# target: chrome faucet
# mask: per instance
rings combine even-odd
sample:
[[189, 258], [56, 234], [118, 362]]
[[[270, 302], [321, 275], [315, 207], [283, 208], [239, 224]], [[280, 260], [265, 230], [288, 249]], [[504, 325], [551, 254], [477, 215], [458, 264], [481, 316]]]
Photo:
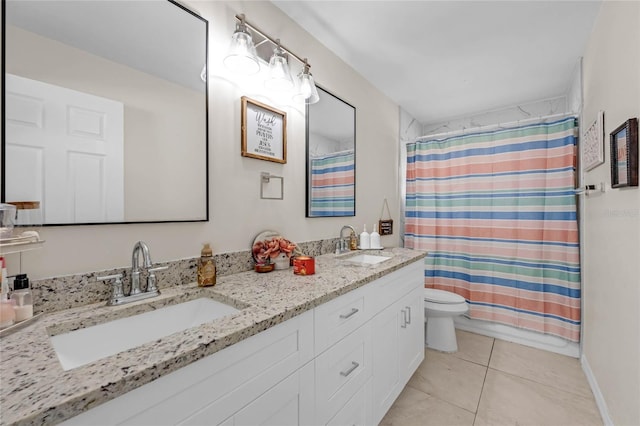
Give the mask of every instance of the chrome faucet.
[[[152, 267], [152, 263], [148, 246], [142, 241], [138, 241], [134, 246], [132, 253], [131, 284], [131, 290], [128, 295], [124, 294], [122, 281], [123, 275], [122, 273], [107, 276], [97, 277], [97, 281], [104, 281], [113, 280], [111, 295], [106, 305], [118, 305], [157, 296], [161, 293], [157, 287], [157, 281], [156, 272], [168, 269], [168, 266]], [[142, 267], [148, 270], [147, 287], [143, 291], [140, 286], [140, 278], [141, 270], [139, 260], [141, 252], [143, 260]]]
[[142, 293], [142, 291], [140, 288], [140, 278], [139, 255], [142, 251], [143, 259], [143, 268], [150, 268], [152, 264], [149, 249], [146, 243], [142, 241], [138, 241], [133, 247], [132, 258], [131, 285], [131, 291], [130, 295]]
[[340, 238], [338, 250], [340, 254], [349, 250], [349, 245], [343, 236], [343, 231], [346, 229], [351, 231], [350, 236], [352, 232], [354, 234], [356, 233], [354, 228], [350, 225], [346, 225], [341, 228], [340, 233]]

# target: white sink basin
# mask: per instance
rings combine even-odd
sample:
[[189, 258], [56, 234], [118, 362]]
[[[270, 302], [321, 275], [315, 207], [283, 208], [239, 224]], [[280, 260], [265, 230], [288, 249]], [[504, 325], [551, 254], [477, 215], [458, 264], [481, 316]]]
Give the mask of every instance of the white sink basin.
[[69, 370], [141, 345], [145, 344], [174, 333], [188, 329], [227, 315], [239, 312], [236, 308], [205, 297], [193, 300], [128, 317], [50, 337], [51, 341], [62, 366], [64, 370]]
[[372, 265], [376, 265], [385, 261], [391, 259], [391, 257], [376, 255], [366, 254], [360, 254], [346, 259], [345, 258], [345, 262], [366, 266]]

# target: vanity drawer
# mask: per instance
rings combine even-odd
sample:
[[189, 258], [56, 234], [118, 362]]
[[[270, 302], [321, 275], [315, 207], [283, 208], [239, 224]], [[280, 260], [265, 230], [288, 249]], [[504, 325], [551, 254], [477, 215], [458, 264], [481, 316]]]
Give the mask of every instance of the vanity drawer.
[[326, 425], [329, 426], [358, 425], [364, 426], [373, 424], [372, 387], [372, 377], [366, 383], [338, 412]]
[[325, 424], [341, 410], [345, 403], [361, 389], [371, 376], [372, 370], [372, 331], [370, 324], [366, 324], [347, 336], [318, 357], [315, 361], [316, 393], [316, 424]]
[[395, 302], [416, 287], [424, 286], [424, 261], [420, 260], [380, 278], [371, 284], [369, 303], [369, 307], [371, 311], [376, 313], [380, 312]]
[[371, 318], [371, 313], [367, 306], [369, 302], [367, 298], [369, 290], [366, 285], [347, 294], [314, 308], [315, 348], [316, 355], [321, 353], [344, 337], [358, 328]]

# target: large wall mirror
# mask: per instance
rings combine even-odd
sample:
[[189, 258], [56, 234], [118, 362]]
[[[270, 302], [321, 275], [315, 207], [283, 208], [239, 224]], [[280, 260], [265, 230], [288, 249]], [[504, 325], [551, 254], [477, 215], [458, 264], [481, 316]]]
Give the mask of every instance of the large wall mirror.
[[205, 19], [171, 0], [135, 1], [94, 0], [90, 1], [38, 1], [6, 0], [3, 14], [2, 109], [2, 202], [37, 201], [41, 215], [31, 215], [45, 225], [194, 221], [208, 221], [207, 79], [206, 75], [208, 24]]
[[324, 89], [317, 87], [320, 97], [319, 102], [307, 106], [307, 196], [306, 213], [307, 217], [322, 217], [355, 216], [355, 145], [356, 113], [355, 107], [342, 100]]

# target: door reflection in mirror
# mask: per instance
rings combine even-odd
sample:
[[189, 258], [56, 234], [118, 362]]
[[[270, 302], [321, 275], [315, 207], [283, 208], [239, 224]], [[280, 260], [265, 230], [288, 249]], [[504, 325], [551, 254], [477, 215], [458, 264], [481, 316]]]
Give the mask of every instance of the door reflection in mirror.
[[306, 207], [307, 217], [326, 217], [355, 216], [355, 112], [355, 108], [351, 105], [318, 86], [320, 101], [307, 106], [307, 202]]
[[6, 154], [2, 160], [2, 201], [41, 201], [44, 224], [73, 224], [202, 221], [208, 219], [207, 81], [201, 77], [207, 61], [207, 21], [173, 1], [34, 1], [6, 1], [4, 50], [5, 70], [3, 143]]

